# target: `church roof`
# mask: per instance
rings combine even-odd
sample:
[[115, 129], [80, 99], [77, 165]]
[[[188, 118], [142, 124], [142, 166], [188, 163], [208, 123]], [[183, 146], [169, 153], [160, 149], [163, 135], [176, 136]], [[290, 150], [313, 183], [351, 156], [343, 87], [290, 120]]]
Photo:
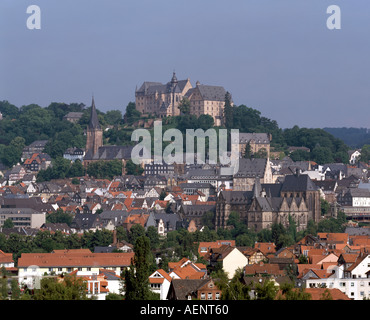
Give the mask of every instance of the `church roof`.
[[282, 192], [287, 191], [294, 191], [292, 190], [299, 192], [311, 191], [315, 191], [319, 189], [313, 182], [308, 175], [304, 174], [296, 174], [294, 175], [288, 175], [286, 176], [282, 186]]
[[92, 129], [101, 129], [99, 122], [98, 117], [96, 110], [94, 99], [94, 96], [92, 99], [91, 115], [90, 117], [89, 128]]

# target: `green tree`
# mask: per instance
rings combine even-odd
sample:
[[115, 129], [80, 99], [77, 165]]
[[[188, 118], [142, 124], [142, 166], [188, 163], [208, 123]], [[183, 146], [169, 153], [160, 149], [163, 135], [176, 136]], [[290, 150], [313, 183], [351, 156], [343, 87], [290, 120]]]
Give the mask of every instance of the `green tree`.
[[115, 159], [116, 160], [106, 161], [99, 161], [90, 163], [87, 168], [87, 173], [88, 175], [97, 179], [113, 179], [114, 176], [117, 176], [122, 174], [122, 167], [123, 169], [122, 161]]
[[280, 293], [277, 299], [280, 300], [311, 300], [312, 297], [310, 293], [305, 292], [305, 289], [301, 288], [300, 289], [296, 288], [294, 288], [294, 286], [291, 282], [288, 282], [284, 283], [280, 286], [281, 294]]
[[334, 160], [334, 158], [330, 149], [325, 147], [317, 146], [313, 149], [312, 154], [312, 159], [319, 164], [332, 163]]
[[143, 175], [141, 174], [145, 171], [144, 170], [141, 166], [136, 164], [130, 159], [126, 161], [125, 170], [127, 175]]
[[23, 137], [17, 136], [19, 137], [15, 137], [10, 143], [8, 147], [7, 145], [3, 151], [3, 154], [1, 160], [6, 166], [11, 167], [16, 164], [20, 162], [21, 157], [23, 149], [25, 146], [25, 140]]
[[46, 215], [46, 222], [51, 223], [65, 223], [69, 226], [70, 226], [73, 220], [73, 215], [69, 213], [65, 213], [62, 209], [58, 208], [57, 211]]
[[45, 278], [41, 279], [40, 286], [42, 288], [35, 290], [33, 298], [35, 300], [88, 300], [86, 292], [87, 286], [85, 281], [75, 276], [65, 275], [63, 282], [59, 282], [57, 278]]
[[13, 105], [7, 101], [3, 100], [5, 101], [0, 101], [0, 112], [2, 113], [3, 117], [4, 118], [15, 119], [17, 118], [19, 113], [19, 109], [14, 105]]
[[267, 279], [261, 283], [257, 283], [255, 287], [256, 297], [257, 300], [274, 300], [278, 292], [278, 288], [273, 281]]
[[186, 97], [184, 97], [180, 102], [180, 103], [178, 107], [182, 115], [183, 114], [190, 114], [190, 100]]
[[320, 300], [333, 300], [333, 298], [329, 290], [330, 289], [325, 289], [320, 298]]
[[250, 159], [252, 155], [251, 146], [249, 141], [246, 145], [243, 155], [244, 158], [248, 158]]
[[330, 210], [330, 203], [322, 198], [320, 198], [321, 212], [321, 216], [327, 216], [329, 214]]
[[119, 110], [110, 110], [105, 113], [104, 118], [107, 124], [112, 125], [116, 125], [121, 123], [122, 117], [122, 112]]
[[130, 125], [131, 125], [140, 118], [141, 114], [136, 108], [136, 104], [132, 102], [131, 102], [127, 105], [126, 110], [124, 117], [124, 122]]
[[214, 121], [213, 117], [207, 114], [203, 114], [198, 117], [198, 127], [203, 130], [205, 131], [213, 127], [214, 125]]
[[69, 170], [68, 168], [68, 172], [67, 177], [71, 178], [74, 177], [80, 177], [84, 176], [84, 168], [81, 161], [78, 159], [71, 164]]
[[3, 226], [4, 230], [5, 229], [13, 228], [14, 226], [14, 225], [13, 221], [9, 218], [5, 220]]
[[146, 231], [146, 234], [145, 234], [148, 238], [150, 242], [150, 248], [153, 250], [159, 248], [160, 242], [159, 235], [156, 228], [153, 226], [149, 226]]
[[237, 269], [231, 281], [228, 281], [226, 273], [221, 269], [216, 272], [216, 273], [212, 274], [212, 278], [215, 279], [215, 283], [222, 291], [221, 300], [251, 300], [250, 291], [250, 287], [243, 282], [243, 269]]
[[135, 255], [131, 263], [130, 268], [126, 269], [125, 274], [125, 284], [126, 288], [125, 297], [126, 300], [147, 300], [151, 297], [149, 285], [149, 279], [150, 271], [152, 260], [152, 254], [150, 250], [150, 243], [149, 239], [145, 236], [140, 236], [136, 241], [134, 248]]
[[367, 163], [369, 163], [370, 159], [370, 145], [366, 144], [361, 148], [360, 162], [361, 161]]
[[8, 298], [8, 285], [7, 272], [4, 266], [2, 266], [0, 270], [0, 296], [2, 300], [4, 300]]
[[144, 236], [146, 232], [144, 227], [142, 225], [138, 224], [135, 224], [130, 228], [128, 237], [130, 243], [135, 244], [138, 238]]
[[234, 126], [234, 110], [232, 105], [231, 104], [231, 94], [228, 92], [226, 92], [225, 96], [224, 115], [224, 124], [227, 129], [232, 129]]
[[17, 280], [16, 279], [12, 279], [11, 282], [11, 299], [14, 300], [18, 300], [20, 299], [21, 291]]

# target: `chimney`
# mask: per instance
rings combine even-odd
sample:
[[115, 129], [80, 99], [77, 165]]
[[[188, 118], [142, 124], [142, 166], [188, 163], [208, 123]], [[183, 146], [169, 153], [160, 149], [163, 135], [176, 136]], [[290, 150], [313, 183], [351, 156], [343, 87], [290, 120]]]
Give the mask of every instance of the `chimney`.
[[117, 232], [115, 228], [113, 231], [113, 245], [116, 245], [117, 243]]

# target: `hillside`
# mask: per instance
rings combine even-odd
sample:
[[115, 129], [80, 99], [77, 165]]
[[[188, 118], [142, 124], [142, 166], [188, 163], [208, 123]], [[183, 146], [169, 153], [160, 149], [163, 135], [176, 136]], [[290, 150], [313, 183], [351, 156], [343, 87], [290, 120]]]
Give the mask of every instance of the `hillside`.
[[366, 144], [370, 144], [370, 129], [366, 128], [352, 128], [354, 127], [346, 128], [348, 127], [328, 128], [327, 127], [322, 129], [339, 139], [340, 139], [350, 147], [353, 148], [360, 148], [364, 145]]
[[[45, 152], [49, 154], [54, 160], [63, 156], [63, 152], [70, 147], [77, 147], [84, 148], [86, 139], [84, 131], [89, 120], [90, 107], [86, 108], [84, 104], [74, 103], [69, 104], [63, 103], [52, 103], [45, 108], [32, 104], [18, 108], [7, 101], [0, 101], [0, 111], [4, 116], [0, 123], [0, 160], [5, 166], [10, 167], [19, 162], [23, 147], [28, 145], [36, 140], [49, 140]], [[261, 115], [260, 111], [244, 105], [239, 105], [225, 110], [226, 124], [226, 129], [239, 129], [239, 132], [245, 132], [268, 133], [272, 135], [271, 147], [282, 154], [291, 156], [294, 161], [303, 160], [311, 160], [320, 164], [334, 162], [348, 163], [348, 147], [343, 141], [332, 134], [322, 129], [309, 129], [296, 126], [290, 129], [281, 129], [275, 121]], [[130, 102], [126, 108], [126, 112], [123, 116], [121, 110], [110, 110], [105, 113], [98, 110], [99, 121], [104, 130], [104, 144], [121, 145], [132, 144], [131, 134], [140, 119], [140, 114], [135, 108], [135, 103]], [[169, 128], [178, 128], [185, 135], [187, 129], [194, 129], [201, 128], [205, 130], [214, 127], [213, 118], [207, 115], [195, 116], [188, 113], [180, 116], [163, 119], [163, 132]], [[82, 118], [76, 123], [72, 123], [62, 118], [70, 112], [83, 112]], [[288, 146], [304, 147], [309, 148], [310, 152], [296, 152], [289, 154]]]

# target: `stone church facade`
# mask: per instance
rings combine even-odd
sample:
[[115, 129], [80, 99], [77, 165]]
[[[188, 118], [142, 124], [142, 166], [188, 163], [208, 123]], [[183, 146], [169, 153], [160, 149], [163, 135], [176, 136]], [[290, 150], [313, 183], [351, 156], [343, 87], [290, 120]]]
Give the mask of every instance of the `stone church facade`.
[[304, 230], [307, 226], [308, 221], [311, 220], [318, 222], [321, 216], [320, 197], [320, 191], [307, 175], [294, 175], [286, 176], [283, 183], [273, 183], [261, 184], [257, 177], [252, 190], [244, 191], [221, 191], [218, 196], [216, 204], [215, 224], [216, 228], [227, 228], [227, 223], [231, 212], [238, 212], [242, 221], [250, 228], [258, 232], [265, 228], [269, 228], [275, 223], [282, 223], [286, 228], [289, 224], [289, 218], [294, 220], [297, 227], [297, 231]]

